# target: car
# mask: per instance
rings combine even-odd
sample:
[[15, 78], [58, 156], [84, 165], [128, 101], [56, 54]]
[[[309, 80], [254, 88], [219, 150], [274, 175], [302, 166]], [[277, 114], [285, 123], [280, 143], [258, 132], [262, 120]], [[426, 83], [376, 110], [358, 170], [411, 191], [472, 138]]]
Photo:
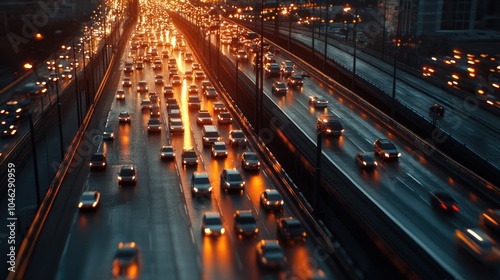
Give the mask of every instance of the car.
[[198, 70], [194, 72], [195, 80], [204, 80], [206, 77], [205, 73], [202, 71]]
[[131, 87], [132, 85], [132, 83], [130, 77], [124, 77], [122, 82], [122, 86], [125, 87]]
[[167, 108], [167, 110], [171, 110], [173, 106], [177, 106], [177, 108], [180, 108], [176, 99], [174, 98], [167, 98], [165, 102], [166, 102]]
[[488, 264], [498, 263], [500, 260], [500, 246], [496, 240], [495, 240], [485, 232], [479, 228], [467, 228], [463, 229], [455, 229], [455, 240], [458, 245], [474, 257], [474, 258], [483, 263]]
[[213, 143], [211, 150], [211, 154], [213, 158], [220, 157], [227, 157], [228, 153], [227, 148], [224, 142], [220, 141], [217, 141]]
[[202, 220], [202, 224], [201, 228], [202, 236], [219, 236], [224, 235], [225, 231], [225, 229], [223, 225], [222, 219], [219, 213], [217, 212], [208, 211], [204, 213]]
[[177, 68], [177, 63], [175, 58], [169, 58], [167, 63], [169, 68]]
[[8, 119], [12, 121], [20, 119], [22, 119], [20, 118], [30, 111], [23, 109], [23, 107], [18, 100], [14, 100], [9, 100], [11, 101], [7, 101], [4, 105], [3, 104], [0, 110], [0, 114], [3, 118], [4, 119]]
[[242, 130], [230, 130], [229, 133], [229, 144], [232, 145], [240, 145], [245, 146], [247, 141], [247, 140]]
[[310, 96], [309, 99], [309, 104], [315, 107], [316, 108], [326, 108], [328, 105], [329, 101], [324, 98], [325, 97], [319, 96]]
[[155, 132], [161, 132], [161, 122], [159, 118], [155, 117], [150, 117], [149, 122], [148, 120], [147, 125], [148, 133]]
[[278, 76], [280, 75], [280, 66], [276, 63], [267, 63], [264, 65], [265, 77], [268, 78]]
[[156, 104], [153, 104], [150, 109], [150, 117], [159, 118], [161, 113], [160, 107]]
[[276, 63], [276, 56], [272, 53], [269, 52], [264, 55], [264, 63]]
[[287, 244], [296, 242], [300, 242], [305, 243], [307, 234], [305, 229], [299, 220], [292, 217], [285, 217], [277, 219], [277, 234], [284, 242], [284, 244]]
[[102, 136], [102, 140], [107, 141], [109, 140], [112, 141], [114, 140], [114, 131], [110, 128], [105, 128], [103, 131]]
[[49, 78], [41, 76], [43, 77], [37, 77], [35, 83], [36, 85], [41, 86], [46, 86], [48, 82], [48, 79]]
[[213, 108], [214, 114], [217, 114], [223, 111], [227, 111], [227, 110], [223, 102], [219, 101], [217, 101], [213, 103]]
[[124, 90], [117, 90], [116, 95], [116, 99], [119, 100], [125, 100], [125, 94]]
[[182, 85], [182, 81], [179, 75], [173, 75], [171, 79], [171, 82], [173, 86], [177, 86]]
[[201, 105], [201, 101], [198, 95], [188, 95], [188, 109], [192, 110], [199, 109], [200, 109]]
[[[37, 81], [37, 83], [26, 83], [22, 89], [21, 91], [24, 93], [28, 93], [30, 95], [37, 95], [46, 93], [48, 89], [46, 84], [45, 82], [45, 85], [43, 81]], [[42, 77], [42, 79], [47, 80], [47, 79]]]
[[361, 152], [357, 153], [355, 158], [355, 162], [358, 167], [363, 170], [374, 169], [378, 166], [378, 163], [375, 161], [373, 153], [366, 153]]
[[191, 84], [188, 88], [188, 95], [194, 95], [198, 94], [198, 86], [195, 84]]
[[334, 114], [330, 113], [328, 113], [321, 116], [317, 119], [316, 127], [318, 131], [322, 132], [324, 135], [329, 136], [340, 136], [344, 133], [344, 129], [339, 117]]
[[444, 115], [445, 110], [444, 107], [436, 103], [429, 108], [429, 113], [431, 117], [442, 118]]
[[263, 206], [265, 210], [270, 210], [283, 211], [284, 201], [281, 195], [277, 190], [273, 189], [267, 189], [260, 193], [260, 202], [262, 206]]
[[289, 77], [294, 70], [294, 63], [288, 60], [284, 60], [280, 66], [280, 71], [282, 76], [286, 78]]
[[196, 121], [198, 125], [212, 124], [213, 123], [213, 119], [209, 112], [206, 110], [199, 110], [196, 115]]
[[122, 165], [118, 174], [118, 181], [119, 185], [121, 185], [130, 184], [135, 185], [137, 181], [136, 174], [136, 168], [132, 165]]
[[245, 170], [259, 170], [260, 168], [260, 162], [255, 152], [248, 152], [243, 152], [241, 156], [241, 165], [244, 171]]
[[218, 124], [231, 124], [232, 122], [232, 118], [229, 112], [223, 111], [218, 114]]
[[286, 95], [288, 91], [288, 89], [285, 83], [280, 81], [277, 81], [272, 84], [272, 93], [275, 94], [282, 94]]
[[168, 110], [169, 118], [181, 118], [182, 116], [180, 109], [176, 109], [175, 106], [176, 105], [172, 105], [170, 110]]
[[164, 82], [163, 75], [159, 74], [156, 74], [154, 80], [155, 78], [155, 84], [163, 84]]
[[161, 53], [162, 58], [168, 58], [169, 57], [169, 53], [168, 50], [163, 50]]
[[210, 81], [208, 80], [203, 80], [201, 83], [202, 90], [206, 90], [205, 89], [212, 86]]
[[162, 160], [169, 159], [175, 159], [175, 154], [174, 150], [172, 146], [162, 146], [160, 149], [160, 157]]
[[201, 70], [201, 64], [199, 63], [193, 62], [191, 67], [193, 71], [194, 70]]
[[81, 210], [97, 210], [100, 204], [100, 192], [96, 191], [84, 191], [81, 195], [79, 200], [78, 207]]
[[144, 69], [144, 63], [141, 59], [141, 61], [137, 61], [136, 64], [136, 70], [140, 70]]
[[131, 117], [130, 113], [127, 112], [129, 111], [122, 111], [121, 113], [120, 111], [118, 118], [119, 118], [119, 122], [121, 123], [125, 122], [126, 123], [130, 123], [131, 121]]
[[259, 267], [267, 269], [282, 269], [286, 267], [287, 261], [283, 249], [280, 245], [278, 240], [260, 240], [256, 246], [256, 250], [257, 252], [256, 256]]
[[301, 74], [297, 73], [292, 73], [289, 78], [288, 76], [287, 82], [287, 85], [290, 87], [298, 87], [302, 88], [303, 84], [303, 77]]
[[146, 81], [139, 81], [137, 87], [137, 92], [141, 93], [142, 92], [148, 92], [148, 88], [147, 83]]
[[374, 143], [374, 150], [375, 154], [385, 161], [388, 160], [397, 160], [401, 157], [401, 153], [398, 151], [396, 147], [390, 140], [382, 138], [378, 138]]
[[141, 109], [143, 110], [147, 110], [151, 109], [152, 105], [152, 103], [150, 99], [143, 99], [140, 104], [141, 105]]
[[173, 97], [174, 91], [173, 87], [171, 85], [167, 85], [163, 87], [163, 91], [164, 97]]
[[206, 195], [210, 196], [213, 188], [209, 179], [208, 174], [207, 172], [195, 172], [192, 174], [191, 181], [191, 189], [192, 195]]
[[234, 218], [234, 229], [237, 236], [248, 237], [255, 237], [258, 235], [259, 229], [257, 225], [257, 221], [251, 210], [236, 210], [233, 216]]
[[181, 118], [170, 118], [169, 125], [170, 133], [173, 134], [180, 134], [184, 133], [184, 127]]
[[207, 87], [204, 91], [204, 96], [206, 96], [208, 98], [215, 98], [219, 95], [218, 94], [214, 87]]
[[184, 72], [184, 76], [183, 77], [185, 80], [192, 81], [193, 77], [193, 72], [189, 70], [187, 70]]
[[182, 165], [184, 166], [195, 165], [195, 167], [198, 163], [198, 158], [196, 152], [193, 147], [184, 147], [182, 153], [181, 157], [182, 159]]
[[437, 210], [445, 212], [451, 214], [458, 213], [460, 210], [455, 200], [450, 194], [443, 192], [431, 192], [431, 205]]
[[240, 173], [240, 172], [233, 168], [233, 169], [224, 168], [221, 173], [220, 176], [220, 189], [226, 192], [233, 191], [243, 192], [244, 191], [245, 183]]
[[18, 129], [15, 123], [16, 122], [15, 120], [6, 118], [7, 119], [2, 119], [0, 122], [0, 130], [1, 134], [0, 136], [4, 137], [13, 136], [17, 134], [17, 131]]
[[248, 55], [245, 50], [241, 49], [239, 49], [236, 54], [237, 60], [240, 61], [247, 61], [248, 59]]
[[187, 62], [193, 62], [194, 60], [193, 54], [189, 52], [185, 52], [187, 53], [184, 53], [184, 61]]
[[112, 274], [114, 279], [138, 279], [140, 272], [142, 264], [141, 253], [139, 246], [134, 242], [120, 242], [118, 245], [118, 249], [114, 257], [112, 264]]
[[480, 228], [491, 235], [493, 237], [497, 239], [495, 240], [500, 240], [500, 209], [487, 209], [487, 210], [483, 212], [480, 214], [478, 223]]
[[159, 98], [158, 94], [154, 91], [153, 92], [149, 92], [149, 99], [151, 102], [153, 106], [159, 106]]
[[95, 152], [91, 157], [89, 164], [89, 166], [92, 171], [97, 170], [105, 170], [107, 166], [107, 158], [106, 153], [102, 152]]
[[179, 73], [177, 68], [176, 67], [173, 67], [169, 68], [168, 74], [169, 78], [171, 78], [176, 75], [179, 76]]
[[153, 63], [152, 68], [155, 70], [161, 70], [162, 68], [162, 61], [159, 59], [155, 59]]
[[72, 79], [73, 75], [73, 74], [72, 70], [68, 69], [64, 69], [61, 74], [61, 76], [63, 79], [67, 79], [68, 80]]

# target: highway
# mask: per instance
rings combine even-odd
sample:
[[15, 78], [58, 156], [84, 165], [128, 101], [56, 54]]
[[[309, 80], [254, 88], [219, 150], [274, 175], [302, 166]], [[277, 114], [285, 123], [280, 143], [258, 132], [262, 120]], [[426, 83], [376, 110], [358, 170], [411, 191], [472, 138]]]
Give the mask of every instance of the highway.
[[[308, 104], [308, 97], [315, 95], [323, 96], [329, 101], [328, 108], [340, 117], [346, 131], [341, 137], [325, 139], [323, 150], [329, 160], [339, 168], [367, 195], [391, 215], [395, 221], [456, 278], [471, 279], [480, 278], [496, 278], [499, 274], [499, 270], [494, 268], [489, 269], [470, 261], [469, 256], [460, 253], [454, 242], [454, 230], [477, 225], [477, 220], [480, 213], [486, 209], [496, 207], [488, 199], [480, 197], [471, 192], [471, 182], [464, 181], [460, 177], [451, 175], [440, 166], [427, 160], [425, 156], [415, 152], [415, 147], [401, 139], [397, 138], [392, 129], [372, 119], [363, 108], [351, 103], [336, 93], [335, 86], [327, 84], [313, 77], [306, 78], [302, 89], [289, 89], [285, 97], [275, 96], [270, 92], [271, 86], [275, 79], [264, 79], [264, 92], [308, 137], [314, 144], [316, 137], [316, 120], [325, 110], [317, 110]], [[361, 172], [354, 164], [354, 155], [361, 151], [368, 152], [373, 150], [373, 143], [378, 137], [390, 139], [399, 149], [402, 155], [398, 162], [387, 163], [378, 160], [379, 166], [374, 173]], [[455, 216], [446, 216], [432, 208], [430, 204], [430, 194], [436, 191], [451, 193], [460, 206], [460, 212]], [[240, 70], [245, 77], [255, 82], [255, 72], [250, 63], [239, 62]], [[231, 54], [227, 46], [222, 46], [222, 57], [229, 59], [235, 64], [235, 56]], [[278, 62], [288, 59], [296, 60], [282, 52], [276, 56]], [[371, 70], [364, 69], [365, 65], [361, 64], [358, 69], [362, 72]], [[215, 49], [216, 36], [212, 35], [211, 41]], [[297, 72], [302, 70], [299, 62]], [[247, 61], [252, 61], [252, 57]]]
[[[108, 167], [101, 173], [90, 172], [84, 185], [84, 190], [97, 190], [101, 192], [102, 204], [97, 213], [79, 213], [74, 205], [68, 205], [68, 211], [74, 211], [73, 222], [56, 279], [74, 279], [107, 278], [111, 272], [111, 261], [119, 241], [135, 241], [142, 248], [143, 264], [141, 279], [158, 279], [166, 276], [178, 279], [270, 279], [294, 276], [302, 280], [319, 268], [328, 275], [334, 275], [323, 259], [312, 253], [318, 248], [312, 237], [304, 246], [299, 245], [287, 247], [286, 253], [289, 263], [289, 270], [278, 273], [261, 271], [255, 262], [256, 256], [255, 246], [258, 239], [276, 239], [276, 221], [277, 217], [298, 216], [291, 208], [287, 207], [283, 213], [267, 213], [259, 205], [259, 195], [265, 188], [273, 188], [273, 183], [267, 176], [265, 169], [259, 172], [243, 172], [239, 158], [242, 152], [252, 148], [228, 147], [228, 157], [224, 159], [211, 159], [210, 150], [201, 144], [201, 126], [196, 124], [195, 111], [187, 109], [187, 88], [191, 82], [184, 80], [182, 87], [175, 87], [174, 97], [180, 101], [183, 123], [186, 129], [183, 135], [169, 135], [167, 125], [167, 114], [162, 94], [162, 85], [154, 85], [154, 71], [148, 62], [145, 68], [130, 74], [134, 87], [138, 81], [146, 80], [151, 90], [160, 93], [161, 106], [162, 132], [158, 134], [148, 134], [146, 125], [150, 112], [141, 110], [140, 102], [147, 94], [135, 92], [135, 87], [125, 88], [126, 96], [124, 101], [113, 101], [108, 115], [103, 114], [103, 121], [115, 131], [116, 140], [103, 142], [101, 148], [108, 156]], [[237, 209], [249, 209], [258, 217], [259, 237], [243, 241], [234, 234], [232, 216]], [[228, 233], [219, 238], [203, 237], [201, 233], [201, 219], [204, 212], [209, 210], [221, 213]], [[223, 168], [234, 168], [241, 172], [246, 184], [244, 194], [227, 194], [220, 190], [220, 180], [219, 175]], [[207, 171], [214, 189], [211, 198], [193, 197], [190, 188], [190, 177], [194, 171]], [[137, 183], [135, 187], [118, 186], [116, 174], [123, 164], [134, 164], [137, 168]], [[180, 154], [184, 146], [193, 146], [199, 154], [200, 163], [197, 168], [182, 167]], [[174, 161], [161, 161], [159, 154], [160, 146], [170, 144], [175, 148], [176, 157]], [[176, 58], [180, 73], [190, 69], [190, 65], [183, 62], [180, 52], [172, 51], [172, 56]], [[118, 113], [125, 110], [132, 114], [132, 124], [118, 124]], [[227, 142], [228, 130], [239, 128], [234, 121], [231, 125], [218, 125], [223, 141]], [[203, 98], [202, 108], [211, 109], [214, 101]], [[161, 72], [167, 77], [167, 59], [163, 59], [164, 67]], [[119, 88], [122, 78], [111, 81]], [[201, 97], [201, 81], [196, 81], [199, 87]], [[164, 39], [171, 40], [168, 31]]]

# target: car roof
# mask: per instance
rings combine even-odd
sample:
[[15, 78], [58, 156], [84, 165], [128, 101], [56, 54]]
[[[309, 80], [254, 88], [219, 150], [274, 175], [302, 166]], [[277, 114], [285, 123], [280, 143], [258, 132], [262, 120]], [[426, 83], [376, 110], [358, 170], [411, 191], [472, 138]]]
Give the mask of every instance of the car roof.
[[218, 212], [212, 211], [208, 211], [204, 213], [204, 216], [208, 218], [220, 218], [221, 216]]

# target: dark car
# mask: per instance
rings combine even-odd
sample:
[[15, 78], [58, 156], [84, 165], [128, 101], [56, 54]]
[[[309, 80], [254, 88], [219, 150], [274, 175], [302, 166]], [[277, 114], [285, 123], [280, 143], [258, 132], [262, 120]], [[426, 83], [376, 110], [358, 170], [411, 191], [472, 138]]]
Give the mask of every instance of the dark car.
[[131, 121], [131, 115], [126, 111], [122, 111], [121, 113], [120, 111], [118, 118], [119, 118], [119, 122], [121, 123], [125, 122], [126, 123], [130, 123]]
[[236, 210], [234, 216], [234, 228], [237, 235], [240, 236], [246, 237], [253, 236], [257, 236], [259, 231], [256, 219], [251, 210]]
[[272, 93], [275, 94], [286, 94], [288, 90], [286, 84], [283, 82], [277, 81], [272, 84]]
[[226, 191], [226, 192], [235, 190], [233, 191], [243, 192], [244, 190], [245, 183], [240, 173], [235, 169], [230, 169], [224, 168], [221, 173], [220, 176], [220, 189]]
[[307, 234], [305, 229], [299, 220], [295, 219], [292, 217], [287, 217], [285, 218], [281, 218], [277, 220], [277, 233], [280, 238], [285, 242], [285, 244], [296, 242], [300, 242], [305, 243]]
[[302, 87], [303, 85], [303, 77], [301, 74], [297, 73], [293, 73], [290, 77], [288, 77], [287, 81], [287, 85], [291, 87]]
[[284, 252], [278, 241], [279, 240], [262, 240], [256, 245], [257, 253], [256, 255], [258, 264], [261, 268], [274, 269], [282, 269], [286, 266], [287, 260], [285, 256]]
[[382, 160], [397, 160], [400, 156], [401, 158], [401, 154], [396, 147], [390, 140], [386, 139], [378, 138], [374, 143], [374, 150], [375, 154], [379, 156]]
[[376, 162], [372, 153], [363, 153], [361, 152], [356, 154], [355, 161], [357, 165], [359, 168], [364, 170], [369, 169], [375, 169], [378, 165], [378, 163]]
[[[170, 118], [169, 125], [171, 135], [172, 134], [183, 134], [184, 132], [184, 126], [181, 118]], [[174, 109], [173, 111], [175, 111]]]
[[224, 111], [228, 111], [227, 110], [223, 102], [217, 101], [213, 103], [213, 108], [214, 114], [217, 114]]
[[204, 236], [220, 236], [224, 234], [225, 233], [225, 229], [223, 225], [222, 219], [219, 213], [215, 212], [205, 212], [202, 219], [202, 224], [201, 228], [203, 237]]
[[435, 117], [434, 116], [438, 118], [442, 118], [444, 115], [445, 111], [444, 107], [436, 103], [429, 108], [429, 113], [431, 117]]
[[247, 141], [247, 140], [242, 130], [230, 130], [229, 133], [229, 144], [232, 145], [240, 145], [245, 146]]
[[219, 95], [218, 94], [215, 88], [213, 87], [207, 87], [204, 91], [204, 95], [208, 98], [215, 98]]
[[340, 136], [344, 133], [344, 129], [339, 117], [331, 113], [320, 116], [317, 120], [316, 126], [317, 130], [322, 132], [327, 136]]
[[125, 243], [121, 241], [118, 246], [118, 249], [115, 255], [113, 262], [112, 274], [115, 279], [138, 279], [142, 263], [140, 249], [138, 245], [134, 242]]
[[310, 96], [309, 99], [309, 104], [315, 107], [316, 108], [326, 108], [328, 105], [329, 101], [324, 98], [325, 97], [319, 96]]
[[217, 141], [213, 143], [212, 148], [212, 153], [211, 153], [213, 158], [220, 157], [227, 157], [228, 153], [227, 148], [225, 143], [221, 141]]
[[196, 166], [198, 163], [198, 158], [195, 150], [191, 147], [192, 148], [183, 148], [183, 151], [181, 156], [182, 160], [182, 164], [183, 166], [194, 165]]
[[223, 111], [218, 114], [218, 124], [231, 124], [232, 122], [232, 118], [229, 112], [227, 112]]
[[281, 195], [277, 190], [273, 189], [266, 189], [261, 193], [260, 197], [260, 201], [265, 210], [275, 210], [282, 211], [283, 209], [284, 201]]
[[174, 90], [172, 86], [170, 85], [166, 85], [168, 86], [164, 86], [163, 91], [164, 96], [167, 97], [169, 96], [172, 97], [174, 93]]
[[17, 127], [15, 124], [16, 121], [12, 119], [4, 118], [3, 117], [0, 121], [0, 130], [1, 134], [0, 136], [4, 137], [13, 136], [17, 134]]
[[208, 174], [207, 172], [195, 172], [192, 174], [191, 183], [191, 191], [193, 195], [206, 195], [210, 196], [213, 188], [209, 179]]
[[260, 162], [257, 156], [254, 152], [243, 152], [241, 156], [241, 165], [244, 170], [259, 170], [260, 168]]
[[163, 159], [175, 159], [175, 154], [174, 150], [172, 146], [162, 146], [160, 149], [160, 158]]
[[135, 185], [137, 181], [136, 174], [136, 170], [134, 166], [130, 165], [126, 165], [121, 167], [120, 171], [118, 174], [118, 179], [119, 185], [130, 184], [131, 184]]
[[192, 110], [199, 109], [200, 109], [201, 105], [201, 101], [198, 95], [189, 95], [188, 98], [188, 109]]
[[105, 128], [102, 135], [103, 138], [102, 139], [106, 141], [107, 140], [112, 140], [110, 141], [114, 140], [114, 133], [112, 129], [110, 128]]
[[213, 122], [212, 116], [210, 114], [207, 110], [199, 110], [196, 115], [196, 121], [198, 125], [203, 125], [212, 124]]
[[448, 213], [457, 213], [459, 212], [459, 208], [456, 201], [455, 200], [452, 196], [447, 193], [441, 192], [432, 192], [431, 195], [431, 203], [434, 208], [441, 211]]
[[97, 152], [92, 155], [89, 164], [89, 166], [91, 170], [102, 170], [106, 169], [107, 165], [107, 157], [105, 153], [101, 152]]
[[155, 117], [152, 117], [148, 120], [147, 125], [148, 133], [157, 132], [161, 132], [161, 123], [160, 119]]

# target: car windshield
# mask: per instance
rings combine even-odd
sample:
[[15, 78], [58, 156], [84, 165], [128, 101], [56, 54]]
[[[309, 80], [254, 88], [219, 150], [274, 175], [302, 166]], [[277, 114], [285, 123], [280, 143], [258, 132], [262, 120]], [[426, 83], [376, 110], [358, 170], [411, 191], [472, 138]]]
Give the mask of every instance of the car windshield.
[[244, 138], [244, 136], [243, 132], [237, 131], [235, 132], [233, 132], [232, 135], [233, 138]]
[[288, 221], [287, 224], [287, 228], [291, 233], [300, 234], [303, 232], [304, 232], [304, 228], [300, 223], [300, 222], [293, 220], [295, 221]]
[[394, 150], [395, 148], [394, 144], [390, 143], [383, 143], [382, 146], [383, 149], [390, 150]]
[[217, 150], [222, 150], [226, 149], [225, 144], [214, 144], [214, 149]]
[[199, 97], [197, 96], [189, 96], [188, 99], [189, 102], [199, 102]]
[[120, 249], [116, 254], [115, 258], [124, 259], [130, 259], [134, 258], [136, 254], [135, 250], [131, 249]]
[[186, 151], [184, 154], [185, 157], [196, 157], [196, 153], [193, 151]]
[[122, 169], [120, 173], [121, 173], [122, 176], [133, 176], [134, 174], [134, 170], [132, 169]]
[[221, 225], [222, 222], [221, 221], [220, 217], [207, 217], [205, 221], [206, 224], [209, 225]]
[[278, 193], [268, 193], [268, 199], [274, 201], [281, 200], [281, 195]]
[[251, 161], [253, 161], [258, 160], [257, 156], [254, 154], [245, 154], [245, 159]]
[[160, 124], [160, 123], [159, 119], [150, 119], [148, 123], [151, 124]]
[[91, 159], [91, 161], [100, 161], [104, 159], [104, 156], [101, 154], [97, 155], [93, 155]]
[[235, 173], [233, 174], [228, 174], [228, 181], [242, 181], [242, 179], [240, 175], [241, 174]]
[[252, 216], [241, 216], [239, 217], [238, 217], [237, 221], [239, 222], [237, 223], [248, 224], [255, 224], [256, 222], [255, 218]]
[[279, 247], [275, 246], [264, 246], [263, 249], [264, 253], [267, 254], [281, 254], [281, 249]]
[[206, 112], [199, 112], [199, 117], [210, 117], [210, 113], [205, 111]]
[[172, 150], [172, 148], [168, 147], [164, 147], [164, 149], [163, 147], [161, 151], [164, 152], [171, 152]]
[[94, 193], [85, 193], [83, 194], [82, 195], [81, 200], [94, 200], [95, 198], [95, 197]]
[[370, 155], [366, 155], [366, 154], [362, 156], [362, 159], [365, 161], [369, 162], [374, 161], [373, 157]]
[[210, 183], [208, 177], [195, 177], [194, 180], [194, 184], [208, 184]]

